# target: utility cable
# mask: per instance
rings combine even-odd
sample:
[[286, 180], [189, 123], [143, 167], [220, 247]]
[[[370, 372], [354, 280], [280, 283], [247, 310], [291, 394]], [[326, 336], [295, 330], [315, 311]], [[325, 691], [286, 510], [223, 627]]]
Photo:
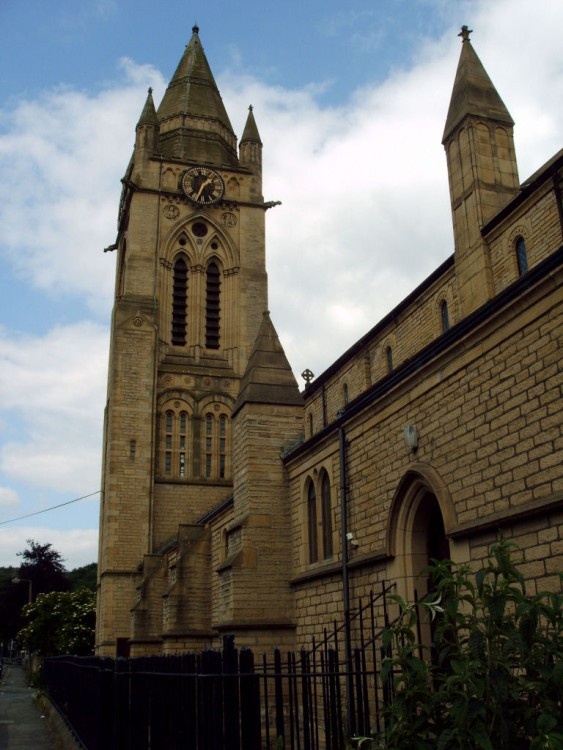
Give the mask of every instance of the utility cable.
[[97, 491], [89, 494], [48, 508], [31, 513], [12, 519], [4, 521], [0, 521], [0, 525], [4, 525], [28, 518], [34, 516], [50, 511], [63, 507], [94, 496], [101, 493], [100, 489]]

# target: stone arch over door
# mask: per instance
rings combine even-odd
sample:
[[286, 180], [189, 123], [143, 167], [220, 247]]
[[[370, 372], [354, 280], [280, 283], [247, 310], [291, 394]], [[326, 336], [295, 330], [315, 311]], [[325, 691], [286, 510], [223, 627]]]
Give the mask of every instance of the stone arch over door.
[[455, 514], [450, 495], [445, 484], [438, 473], [431, 466], [419, 464], [412, 467], [402, 478], [395, 493], [391, 506], [388, 524], [387, 546], [392, 559], [388, 567], [387, 578], [397, 584], [398, 592], [409, 601], [414, 601], [415, 590], [420, 598], [428, 592], [428, 582], [426, 576], [420, 572], [433, 559], [451, 559], [453, 553], [447, 534], [455, 525]]

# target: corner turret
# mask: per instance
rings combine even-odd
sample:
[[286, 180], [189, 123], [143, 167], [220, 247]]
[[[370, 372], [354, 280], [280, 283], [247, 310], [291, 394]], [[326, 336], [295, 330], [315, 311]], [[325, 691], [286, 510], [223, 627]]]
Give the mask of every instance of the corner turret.
[[262, 194], [262, 143], [254, 117], [252, 104], [250, 105], [248, 114], [239, 149], [240, 153], [240, 161], [241, 165], [251, 170], [254, 176], [252, 187], [253, 197], [257, 200], [263, 199]]
[[135, 153], [142, 157], [150, 157], [157, 151], [159, 130], [159, 124], [152, 94], [152, 88], [149, 88], [144, 107], [136, 127], [136, 132]]
[[456, 266], [462, 315], [468, 314], [493, 296], [493, 287], [488, 248], [480, 230], [519, 191], [519, 180], [513, 138], [513, 120], [473, 48], [469, 38], [470, 30], [465, 26], [461, 29], [462, 48], [453, 88], [442, 141], [446, 151], [454, 232]]

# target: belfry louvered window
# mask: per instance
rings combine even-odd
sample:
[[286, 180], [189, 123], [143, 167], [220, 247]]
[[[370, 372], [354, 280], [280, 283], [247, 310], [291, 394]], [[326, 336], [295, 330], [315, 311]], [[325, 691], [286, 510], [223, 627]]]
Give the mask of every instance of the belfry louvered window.
[[218, 349], [220, 341], [220, 292], [221, 284], [220, 271], [218, 266], [215, 262], [211, 261], [207, 267], [206, 282], [206, 347], [209, 349]]
[[171, 341], [173, 345], [180, 346], [185, 346], [187, 338], [187, 304], [188, 282], [188, 267], [186, 262], [183, 258], [179, 258], [174, 264], [173, 271], [173, 289], [172, 312], [172, 320]]

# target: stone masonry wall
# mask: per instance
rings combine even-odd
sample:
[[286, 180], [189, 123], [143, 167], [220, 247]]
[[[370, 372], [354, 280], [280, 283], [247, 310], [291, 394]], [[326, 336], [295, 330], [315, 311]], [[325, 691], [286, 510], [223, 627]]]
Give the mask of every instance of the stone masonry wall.
[[[449, 508], [442, 508], [447, 532], [470, 543], [456, 546], [477, 565], [486, 555], [501, 526], [504, 534], [525, 546], [521, 554], [532, 587], [553, 588], [559, 585], [555, 570], [563, 570], [563, 534], [561, 512], [552, 509], [563, 496], [563, 455], [561, 390], [563, 378], [559, 366], [563, 325], [563, 302], [560, 292], [563, 272], [558, 272], [509, 308], [503, 310], [371, 406], [366, 411], [346, 424], [348, 484], [348, 523], [360, 547], [352, 553], [351, 597], [365, 596], [385, 575], [390, 562], [389, 535], [391, 509], [402, 477], [418, 466], [431, 467], [444, 482]], [[313, 469], [329, 461], [338, 467], [338, 436], [334, 432], [320, 444], [290, 463], [296, 607], [299, 640], [309, 637], [311, 629], [318, 631], [341, 607], [341, 584], [328, 565], [326, 577], [307, 578], [307, 574], [322, 574], [322, 566], [307, 566], [304, 506], [304, 484]], [[419, 446], [415, 455], [404, 445], [403, 428], [408, 424], [418, 427]], [[339, 541], [339, 471], [332, 488], [335, 536]], [[534, 510], [541, 514], [527, 519], [526, 510]], [[514, 514], [519, 514], [518, 523], [509, 521]], [[399, 547], [394, 552], [398, 556], [407, 552]], [[541, 513], [542, 503], [549, 509]]]

